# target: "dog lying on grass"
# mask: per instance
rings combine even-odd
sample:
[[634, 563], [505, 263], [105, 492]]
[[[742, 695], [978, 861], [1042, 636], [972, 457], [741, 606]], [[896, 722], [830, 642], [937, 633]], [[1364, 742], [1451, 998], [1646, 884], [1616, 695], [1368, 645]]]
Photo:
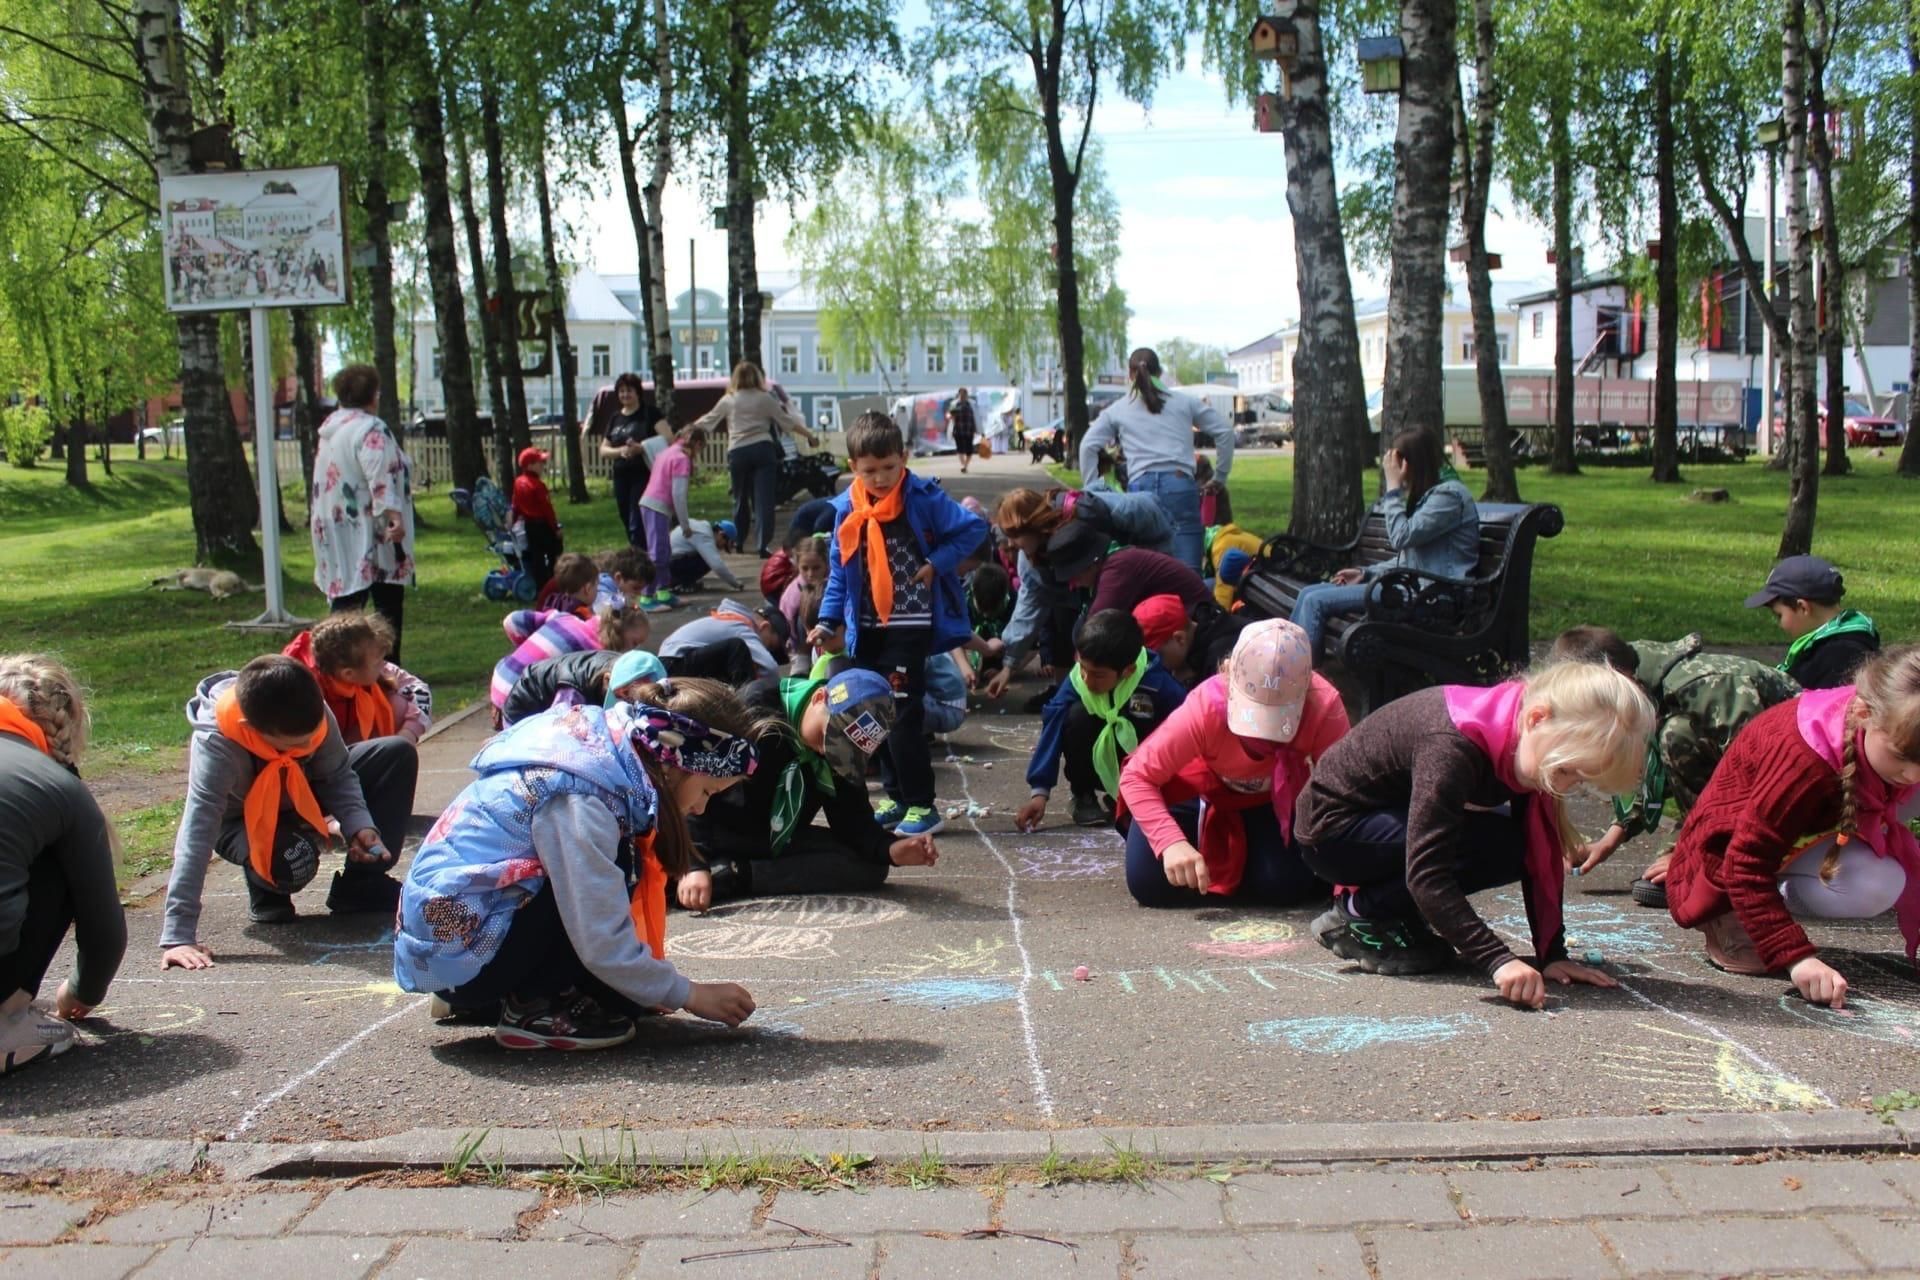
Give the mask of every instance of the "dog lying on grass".
[[264, 592], [264, 585], [248, 584], [235, 572], [202, 567], [194, 567], [179, 570], [169, 575], [152, 579], [150, 585], [163, 590], [200, 590], [208, 592], [214, 599], [223, 599], [245, 592]]

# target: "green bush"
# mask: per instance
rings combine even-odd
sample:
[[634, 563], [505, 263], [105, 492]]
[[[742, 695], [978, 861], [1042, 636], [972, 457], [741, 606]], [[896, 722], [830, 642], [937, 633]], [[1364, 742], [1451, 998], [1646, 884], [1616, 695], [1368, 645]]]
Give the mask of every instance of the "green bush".
[[0, 408], [0, 444], [12, 466], [22, 469], [33, 467], [52, 436], [53, 428], [49, 415], [43, 407], [28, 405], [11, 405]]

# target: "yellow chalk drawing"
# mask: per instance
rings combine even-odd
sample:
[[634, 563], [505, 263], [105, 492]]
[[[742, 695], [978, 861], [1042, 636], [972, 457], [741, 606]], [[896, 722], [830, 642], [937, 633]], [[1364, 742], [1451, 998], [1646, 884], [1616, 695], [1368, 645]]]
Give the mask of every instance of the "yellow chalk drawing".
[[1616, 1080], [1649, 1085], [1646, 1103], [1669, 1110], [1819, 1110], [1831, 1105], [1818, 1091], [1794, 1079], [1759, 1069], [1733, 1042], [1691, 1035], [1639, 1022], [1637, 1028], [1668, 1039], [1647, 1044], [1626, 1044], [1598, 1053], [1598, 1070]]
[[178, 1030], [195, 1025], [205, 1020], [207, 1014], [204, 1008], [183, 1003], [124, 1004], [113, 1002], [102, 1007], [100, 1016], [117, 1031], [143, 1033], [158, 1033]]
[[306, 1004], [342, 1003], [364, 1000], [377, 1001], [385, 1008], [393, 1008], [402, 1001], [413, 998], [410, 994], [403, 991], [392, 980], [377, 980], [360, 983], [336, 984], [314, 989], [288, 991], [287, 996], [301, 999]]
[[1009, 974], [1018, 973], [1017, 966], [1002, 967], [1001, 953], [1008, 945], [1005, 939], [996, 937], [990, 940], [976, 938], [970, 947], [937, 946], [934, 950], [915, 954], [903, 962], [883, 965], [869, 971], [872, 976], [892, 978], [915, 978], [937, 972], [950, 973]]

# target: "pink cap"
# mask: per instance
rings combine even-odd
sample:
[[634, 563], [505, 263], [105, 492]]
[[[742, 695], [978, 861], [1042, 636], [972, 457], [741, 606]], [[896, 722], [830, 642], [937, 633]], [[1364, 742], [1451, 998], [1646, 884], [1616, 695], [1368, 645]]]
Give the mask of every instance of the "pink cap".
[[1284, 619], [1266, 619], [1244, 628], [1234, 647], [1225, 678], [1228, 686], [1228, 727], [1241, 736], [1282, 743], [1289, 742], [1296, 736], [1312, 677], [1312, 655], [1305, 631]]

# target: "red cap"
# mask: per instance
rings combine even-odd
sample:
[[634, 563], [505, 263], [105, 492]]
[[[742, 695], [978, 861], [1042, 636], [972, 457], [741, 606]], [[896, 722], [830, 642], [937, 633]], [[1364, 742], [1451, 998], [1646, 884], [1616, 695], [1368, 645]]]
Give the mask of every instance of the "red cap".
[[1156, 651], [1188, 622], [1188, 614], [1180, 596], [1168, 593], [1147, 598], [1133, 612], [1142, 630], [1143, 642], [1147, 648]]
[[547, 452], [533, 447], [529, 447], [520, 451], [517, 457], [517, 467], [522, 470], [526, 469], [531, 463], [548, 461], [550, 456]]

